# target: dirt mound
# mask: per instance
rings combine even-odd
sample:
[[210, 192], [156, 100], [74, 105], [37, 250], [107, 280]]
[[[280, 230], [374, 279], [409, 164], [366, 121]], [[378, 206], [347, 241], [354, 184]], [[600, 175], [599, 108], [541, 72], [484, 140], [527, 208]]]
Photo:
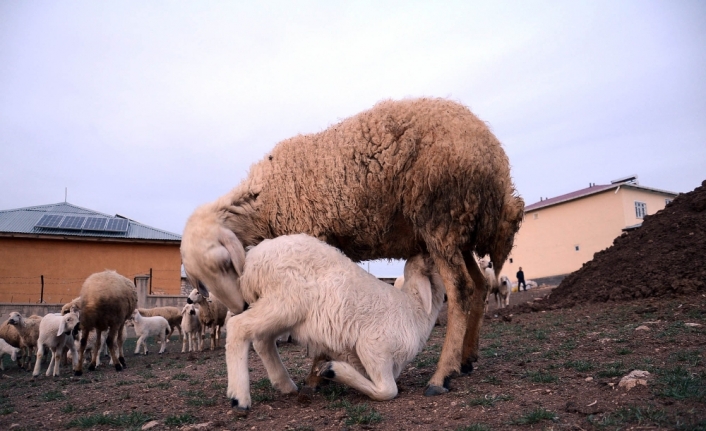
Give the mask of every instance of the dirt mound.
[[640, 228], [616, 238], [612, 246], [595, 254], [593, 259], [565, 278], [557, 288], [541, 304], [531, 304], [531, 309], [549, 309], [571, 307], [577, 303], [590, 302], [622, 301], [643, 298], [689, 294], [706, 290], [706, 180], [701, 186], [690, 192], [678, 196], [662, 210], [651, 216], [646, 216]]

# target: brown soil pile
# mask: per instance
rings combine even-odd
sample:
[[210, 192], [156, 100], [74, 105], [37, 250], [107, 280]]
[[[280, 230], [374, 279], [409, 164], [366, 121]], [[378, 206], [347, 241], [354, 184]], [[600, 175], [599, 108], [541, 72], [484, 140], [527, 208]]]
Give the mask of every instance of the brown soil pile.
[[662, 210], [645, 218], [641, 227], [615, 239], [612, 246], [595, 254], [593, 259], [565, 278], [549, 297], [539, 303], [525, 305], [520, 308], [547, 309], [571, 307], [578, 303], [593, 302], [622, 301], [643, 298], [690, 294], [706, 290], [706, 180], [693, 191], [678, 196]]

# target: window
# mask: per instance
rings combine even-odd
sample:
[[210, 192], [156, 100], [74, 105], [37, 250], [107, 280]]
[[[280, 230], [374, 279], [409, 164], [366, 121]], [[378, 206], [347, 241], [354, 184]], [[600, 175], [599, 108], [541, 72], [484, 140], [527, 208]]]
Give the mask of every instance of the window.
[[538, 219], [538, 213], [534, 213], [533, 215], [533, 219], [536, 219], [534, 220]]
[[575, 245], [575, 251], [579, 251], [580, 250], [580, 246], [579, 245]]
[[513, 258], [510, 258], [509, 260], [509, 264], [510, 262], [512, 265], [513, 261]]
[[668, 198], [666, 198], [665, 201], [665, 206], [670, 204], [673, 200]]
[[646, 203], [642, 202], [635, 201], [635, 204], [636, 218], [641, 219], [645, 218], [646, 212]]

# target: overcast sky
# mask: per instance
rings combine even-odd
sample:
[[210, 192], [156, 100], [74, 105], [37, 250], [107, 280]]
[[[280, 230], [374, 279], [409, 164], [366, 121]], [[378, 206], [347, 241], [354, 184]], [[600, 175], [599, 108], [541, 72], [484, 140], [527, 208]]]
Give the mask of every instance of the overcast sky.
[[[246, 176], [250, 165], [261, 159], [277, 142], [300, 133], [315, 133], [384, 99], [425, 96], [446, 97], [465, 104], [491, 127], [510, 158], [515, 184], [527, 204], [636, 173], [642, 185], [678, 192], [691, 191], [706, 178], [706, 2], [702, 1], [422, 1], [195, 2], [115, 1], [0, 1], [0, 210], [62, 202], [67, 187], [69, 203], [109, 214], [117, 213], [179, 235], [194, 208], [227, 192]], [[399, 265], [372, 264], [371, 270], [381, 276], [397, 276]]]

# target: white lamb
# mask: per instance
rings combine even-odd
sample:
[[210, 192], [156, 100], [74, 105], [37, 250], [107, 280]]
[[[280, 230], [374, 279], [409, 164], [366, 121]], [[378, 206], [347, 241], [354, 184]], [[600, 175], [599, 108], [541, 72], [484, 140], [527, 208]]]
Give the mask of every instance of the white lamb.
[[139, 354], [140, 347], [142, 344], [144, 355], [148, 355], [148, 350], [146, 340], [147, 337], [154, 336], [157, 341], [162, 345], [158, 353], [161, 354], [165, 351], [166, 345], [166, 340], [171, 330], [168, 320], [161, 316], [143, 317], [137, 309], [136, 309], [133, 314], [134, 327], [136, 335], [139, 337], [137, 341], [136, 348], [134, 354]]
[[4, 370], [3, 360], [3, 356], [6, 354], [10, 355], [12, 361], [15, 362], [17, 361], [17, 356], [20, 352], [20, 349], [12, 346], [8, 342], [1, 338], [0, 339], [0, 370]]
[[50, 313], [43, 317], [39, 325], [39, 331], [37, 357], [33, 373], [33, 377], [39, 376], [41, 366], [41, 360], [44, 354], [45, 347], [49, 348], [52, 354], [51, 360], [46, 372], [46, 376], [51, 376], [53, 367], [53, 376], [59, 376], [61, 358], [60, 357], [65, 346], [71, 348], [73, 366], [75, 366], [77, 357], [72, 334], [73, 330], [79, 323], [79, 315], [73, 310], [67, 314], [63, 315], [60, 313]]
[[318, 364], [317, 375], [348, 385], [376, 400], [389, 400], [397, 395], [396, 379], [405, 365], [412, 361], [427, 341], [443, 301], [444, 287], [440, 277], [432, 271], [431, 260], [417, 255], [405, 264], [405, 282], [401, 289], [397, 289], [368, 273], [335, 248], [307, 235], [291, 235], [265, 240], [248, 252], [240, 282], [243, 297], [251, 307], [228, 321], [226, 352], [228, 379], [227, 394], [233, 406], [246, 411], [251, 405], [248, 368], [248, 352], [251, 340], [265, 366], [272, 385], [283, 393], [295, 393], [297, 388], [280, 360], [275, 341], [279, 335], [288, 332], [314, 356], [325, 355], [334, 360]]
[[201, 351], [203, 350], [203, 328], [199, 316], [199, 310], [197, 305], [187, 303], [181, 311], [182, 318], [181, 323], [181, 331], [183, 331], [182, 353], [186, 352], [187, 344], [187, 338], [188, 340], [188, 351], [191, 352], [196, 350]]

